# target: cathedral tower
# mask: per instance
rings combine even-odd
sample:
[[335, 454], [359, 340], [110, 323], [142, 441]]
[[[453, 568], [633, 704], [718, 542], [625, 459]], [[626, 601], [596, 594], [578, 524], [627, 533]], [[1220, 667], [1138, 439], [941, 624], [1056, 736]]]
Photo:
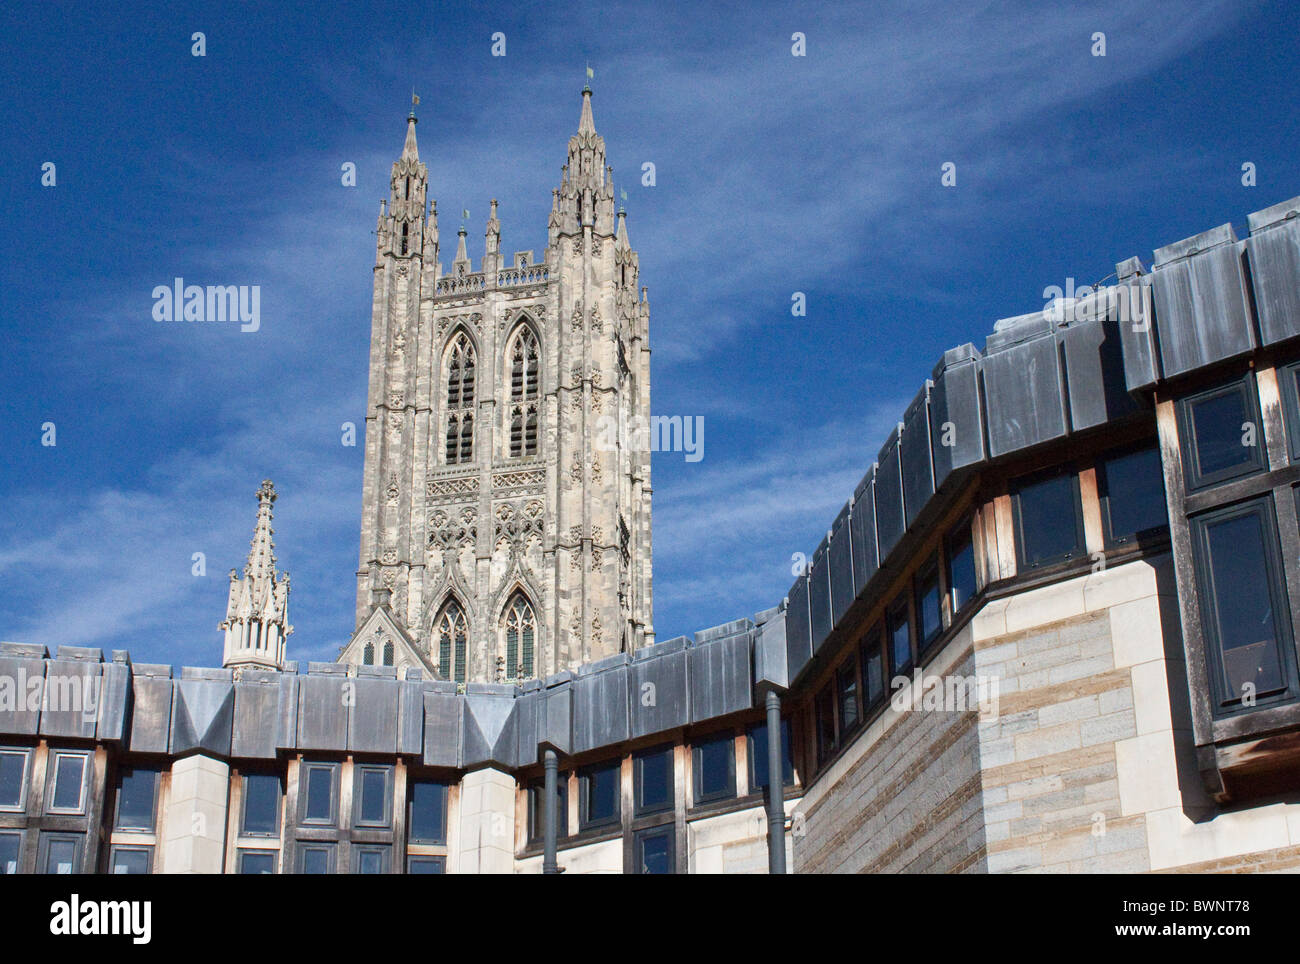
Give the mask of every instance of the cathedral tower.
[[381, 203], [374, 282], [356, 634], [340, 656], [344, 662], [423, 666], [440, 678], [458, 681], [511, 681], [536, 677], [652, 642], [650, 454], [627, 444], [649, 413], [649, 308], [622, 211], [617, 211], [603, 140], [594, 128], [590, 88], [583, 88], [579, 130], [571, 137], [560, 185], [553, 193], [544, 256], [526, 250], [503, 256], [497, 200], [491, 201], [483, 258], [475, 271], [461, 226], [449, 271], [441, 266], [436, 201], [427, 200], [427, 168], [419, 159], [414, 111], [408, 119], [404, 150], [392, 168], [389, 199]]

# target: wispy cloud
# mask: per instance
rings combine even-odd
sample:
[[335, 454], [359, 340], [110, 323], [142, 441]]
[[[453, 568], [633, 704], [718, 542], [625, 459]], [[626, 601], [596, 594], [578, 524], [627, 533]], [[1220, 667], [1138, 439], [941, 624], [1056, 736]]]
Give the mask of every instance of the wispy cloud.
[[[45, 325], [14, 328], [11, 356], [36, 367], [65, 411], [64, 452], [79, 432], [118, 439], [123, 449], [102, 466], [68, 464], [52, 483], [6, 477], [8, 516], [0, 522], [0, 634], [46, 642], [130, 647], [140, 660], [211, 663], [218, 657], [227, 568], [242, 566], [254, 517], [253, 490], [265, 474], [278, 482], [277, 547], [293, 578], [291, 655], [330, 659], [352, 628], [363, 450], [339, 445], [339, 424], [364, 419], [374, 221], [403, 132], [392, 91], [405, 95], [412, 48], [438, 67], [417, 128], [441, 215], [446, 265], [462, 208], [470, 208], [471, 253], [479, 258], [488, 198], [500, 198], [505, 250], [543, 249], [550, 198], [577, 115], [575, 55], [597, 64], [596, 120], [629, 203], [629, 228], [651, 291], [654, 410], [707, 414], [707, 458], [693, 465], [655, 459], [655, 616], [662, 637], [774, 606], [790, 583], [791, 553], [812, 550], [929, 368], [928, 353], [980, 335], [994, 319], [944, 318], [971, 298], [955, 291], [952, 273], [970, 263], [1002, 266], [986, 249], [1001, 217], [1030, 213], [1050, 232], [1073, 197], [1103, 196], [1118, 207], [1149, 189], [1151, 170], [1200, 164], [1196, 156], [1156, 157], [1157, 145], [1112, 142], [1108, 117], [1090, 115], [1090, 103], [1117, 87], [1139, 90], [1144, 78], [1228, 32], [1251, 5], [1218, 1], [1134, 5], [1109, 0], [1065, 7], [916, 4], [781, 11], [769, 5], [713, 9], [708, 29], [684, 30], [678, 20], [640, 7], [578, 6], [521, 23], [507, 65], [482, 71], [484, 52], [437, 24], [426, 37], [360, 43], [350, 35], [298, 74], [316, 97], [316, 118], [275, 103], [266, 126], [291, 118], [302, 137], [232, 155], [196, 138], [164, 138], [149, 164], [124, 173], [130, 202], [163, 213], [144, 221], [129, 207], [88, 211], [86, 224], [115, 257], [87, 265], [49, 294], [29, 279], [19, 293], [46, 311]], [[256, 335], [151, 321], [150, 291], [178, 274], [202, 283], [262, 285], [264, 326]], [[908, 311], [873, 328], [821, 308], [838, 295], [861, 295]], [[792, 290], [815, 292], [821, 314], [794, 323], [788, 308]], [[819, 400], [855, 378], [848, 402], [826, 411]], [[958, 164], [959, 191], [939, 187], [939, 164]], [[590, 38], [579, 27], [595, 15], [617, 28]], [[1107, 32], [1107, 58], [1088, 56], [1092, 32]], [[360, 188], [339, 184], [342, 162], [357, 163]], [[806, 32], [808, 56], [790, 57], [790, 33]], [[207, 579], [189, 575], [194, 551], [207, 553]], [[642, 163], [656, 164], [656, 186], [641, 186]], [[1032, 299], [996, 309], [1007, 315], [1038, 307]], [[1058, 278], [1025, 280], [1029, 295]]]

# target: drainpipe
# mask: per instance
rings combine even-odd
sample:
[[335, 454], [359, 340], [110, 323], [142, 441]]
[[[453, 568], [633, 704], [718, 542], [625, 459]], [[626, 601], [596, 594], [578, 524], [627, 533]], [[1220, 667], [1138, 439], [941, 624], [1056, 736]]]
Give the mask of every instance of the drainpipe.
[[769, 874], [786, 874], [784, 798], [783, 780], [780, 696], [774, 691], [769, 689], [765, 695], [769, 784], [767, 791]]
[[544, 843], [543, 874], [559, 874], [557, 858], [557, 834], [558, 812], [557, 803], [558, 761], [556, 751], [549, 747], [544, 750], [543, 760], [545, 773], [544, 784]]

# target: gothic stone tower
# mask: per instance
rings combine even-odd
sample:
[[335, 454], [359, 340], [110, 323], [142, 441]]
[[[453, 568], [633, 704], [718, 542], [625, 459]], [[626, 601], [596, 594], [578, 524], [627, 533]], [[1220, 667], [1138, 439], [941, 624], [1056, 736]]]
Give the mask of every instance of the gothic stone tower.
[[444, 680], [491, 682], [532, 678], [652, 642], [650, 453], [629, 448], [635, 425], [649, 417], [649, 306], [621, 209], [617, 214], [603, 139], [595, 131], [588, 87], [549, 218], [544, 258], [525, 250], [503, 258], [496, 200], [492, 200], [483, 259], [477, 272], [468, 255], [463, 225], [449, 273], [441, 266], [436, 201], [426, 201], [427, 167], [419, 161], [414, 111], [408, 119], [404, 150], [392, 169], [390, 197], [378, 216], [356, 633], [339, 658], [356, 663], [421, 664]]

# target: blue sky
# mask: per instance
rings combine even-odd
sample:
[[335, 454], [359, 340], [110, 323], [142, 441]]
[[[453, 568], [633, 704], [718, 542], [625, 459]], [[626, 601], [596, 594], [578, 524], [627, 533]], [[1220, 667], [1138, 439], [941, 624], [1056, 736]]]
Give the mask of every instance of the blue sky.
[[[1100, 281], [1122, 260], [1300, 194], [1294, 118], [1299, 16], [1294, 4], [1202, 1], [1115, 3], [1044, 4], [684, 5], [672, 14], [646, 4], [7, 4], [0, 16], [0, 195], [4, 257], [0, 259], [0, 639], [131, 649], [135, 660], [211, 666], [219, 660], [228, 570], [244, 564], [262, 477], [277, 482], [277, 556], [293, 577], [291, 659], [332, 659], [352, 629], [364, 448], [341, 446], [339, 424], [364, 420], [375, 214], [401, 143], [411, 86], [421, 94], [419, 139], [446, 240], [466, 207], [471, 257], [480, 259], [489, 198], [501, 200], [502, 250], [543, 250], [551, 194], [578, 118], [585, 64], [594, 67], [594, 109], [650, 292], [653, 411], [705, 417], [705, 459], [654, 456], [655, 622], [661, 640], [777, 605], [791, 580], [791, 553], [812, 550], [943, 349], [983, 338], [996, 319], [1039, 309], [1045, 286]], [[260, 284], [262, 329], [154, 323], [151, 290], [178, 275], [202, 284]], [[790, 316], [791, 292], [807, 293], [807, 317]], [[357, 164], [357, 187], [340, 185], [340, 164]], [[206, 57], [191, 57], [192, 32], [206, 33]], [[207, 577], [191, 576], [192, 553], [206, 553]], [[57, 424], [57, 446], [40, 445], [43, 422]], [[941, 186], [940, 166], [957, 164], [957, 186]], [[56, 163], [57, 186], [40, 186], [44, 162]], [[491, 57], [491, 35], [506, 34], [506, 57]], [[791, 56], [793, 32], [806, 34], [806, 57]], [[1242, 186], [1242, 163], [1256, 165], [1257, 187]], [[656, 186], [641, 186], [643, 162], [656, 164]], [[1090, 55], [1096, 31], [1106, 33], [1106, 57]]]

